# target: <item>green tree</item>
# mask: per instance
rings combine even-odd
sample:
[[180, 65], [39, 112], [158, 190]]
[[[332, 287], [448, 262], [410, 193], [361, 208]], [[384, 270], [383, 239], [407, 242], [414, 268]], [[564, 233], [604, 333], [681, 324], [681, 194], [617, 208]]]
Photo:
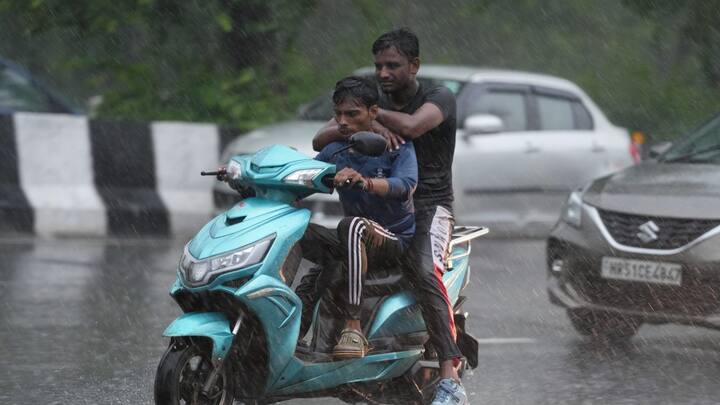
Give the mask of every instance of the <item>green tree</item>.
[[283, 116], [288, 109], [286, 94], [288, 90], [280, 71], [304, 15], [314, 6], [314, 0], [220, 0], [203, 3], [166, 0], [134, 0], [130, 1], [84, 0], [69, 2], [57, 0], [36, 0], [24, 2], [0, 0], [0, 15], [5, 15], [5, 21], [12, 20], [26, 42], [61, 39], [66, 55], [54, 58], [58, 67], [66, 71], [82, 72], [83, 86], [99, 90], [104, 94], [99, 116], [133, 120], [176, 119], [195, 121], [213, 121], [245, 128], [252, 127]]
[[716, 90], [720, 90], [720, 0], [690, 0], [684, 1], [662, 0], [624, 0], [624, 4], [629, 8], [645, 18], [651, 19], [655, 24], [655, 28], [658, 33], [658, 37], [663, 36], [661, 31], [666, 31], [668, 27], [679, 28], [673, 42], [675, 43], [675, 57], [670, 61], [678, 62], [693, 52], [697, 54], [702, 65], [702, 70], [709, 85], [713, 86]]

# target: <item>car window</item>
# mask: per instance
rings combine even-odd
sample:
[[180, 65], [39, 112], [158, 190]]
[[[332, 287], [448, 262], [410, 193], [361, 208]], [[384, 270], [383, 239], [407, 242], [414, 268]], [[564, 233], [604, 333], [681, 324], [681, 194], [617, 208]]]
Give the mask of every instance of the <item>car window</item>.
[[466, 97], [463, 98], [462, 115], [462, 120], [472, 115], [485, 114], [489, 114], [494, 115], [502, 119], [505, 131], [523, 131], [528, 129], [526, 97], [526, 93], [522, 91], [498, 88], [486, 88], [486, 89], [474, 91]]
[[575, 121], [575, 129], [582, 130], [592, 130], [594, 127], [593, 120], [591, 115], [585, 106], [580, 101], [576, 100], [572, 102]]
[[570, 130], [575, 129], [573, 109], [571, 101], [565, 98], [537, 95], [536, 97], [538, 108], [540, 130]]
[[424, 77], [418, 77], [417, 80], [423, 87], [428, 88], [439, 86], [443, 86], [449, 89], [453, 94], [457, 95], [463, 87], [464, 83], [460, 81], [454, 80], [444, 79], [440, 79]]
[[40, 112], [49, 112], [53, 111], [52, 105], [47, 95], [37, 89], [28, 78], [5, 66], [0, 66], [0, 109], [10, 110]]
[[590, 114], [580, 101], [564, 97], [547, 95], [536, 94], [535, 99], [537, 103], [539, 119], [539, 130], [587, 130], [592, 129], [592, 120]]

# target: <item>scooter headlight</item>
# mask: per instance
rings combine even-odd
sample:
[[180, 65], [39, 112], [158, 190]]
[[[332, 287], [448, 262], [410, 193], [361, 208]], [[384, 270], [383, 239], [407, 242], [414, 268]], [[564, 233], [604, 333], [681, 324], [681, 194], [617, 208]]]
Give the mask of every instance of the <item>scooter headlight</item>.
[[283, 183], [296, 184], [308, 186], [312, 186], [312, 181], [315, 176], [323, 170], [321, 169], [306, 169], [293, 172], [282, 179]]
[[207, 284], [219, 275], [225, 273], [247, 267], [261, 262], [264, 258], [276, 235], [273, 235], [264, 239], [231, 252], [202, 260], [198, 260], [192, 257], [186, 246], [180, 262], [180, 272], [187, 284], [194, 285], [200, 285]]

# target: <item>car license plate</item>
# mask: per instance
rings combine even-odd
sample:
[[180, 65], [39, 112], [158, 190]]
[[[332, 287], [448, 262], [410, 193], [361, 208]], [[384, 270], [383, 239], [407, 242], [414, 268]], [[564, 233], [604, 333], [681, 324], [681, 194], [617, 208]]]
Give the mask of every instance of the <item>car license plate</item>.
[[608, 257], [602, 257], [601, 276], [607, 279], [634, 281], [680, 286], [682, 281], [682, 266], [678, 264], [659, 262]]

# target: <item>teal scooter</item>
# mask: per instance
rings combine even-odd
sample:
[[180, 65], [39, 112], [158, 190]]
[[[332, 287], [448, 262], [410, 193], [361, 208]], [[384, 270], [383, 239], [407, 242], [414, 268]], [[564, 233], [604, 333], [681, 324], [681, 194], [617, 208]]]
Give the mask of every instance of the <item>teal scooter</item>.
[[[185, 246], [170, 293], [184, 313], [168, 326], [164, 333], [171, 341], [157, 368], [154, 391], [156, 404], [256, 404], [270, 403], [304, 397], [335, 397], [350, 403], [423, 403], [428, 401], [438, 380], [438, 362], [428, 342], [428, 336], [419, 306], [400, 268], [370, 269], [364, 290], [362, 322], [372, 350], [364, 358], [333, 362], [330, 353], [342, 321], [331, 300], [323, 298], [316, 307], [308, 343], [299, 344], [301, 301], [291, 288], [301, 261], [299, 242], [310, 220], [310, 210], [296, 207], [296, 202], [314, 193], [331, 193], [335, 166], [308, 157], [288, 147], [277, 145], [265, 148], [252, 155], [234, 156], [223, 171], [203, 173], [217, 176], [246, 197], [227, 211], [212, 219]], [[454, 305], [459, 347], [464, 356], [459, 370], [477, 367], [478, 343], [466, 331], [466, 314], [460, 309], [465, 298], [461, 295], [470, 277], [469, 257], [471, 240], [486, 233], [488, 229], [476, 227], [455, 227], [443, 282]], [[356, 152], [378, 157], [385, 149], [385, 140], [377, 134], [360, 133], [353, 136], [349, 144]]]

